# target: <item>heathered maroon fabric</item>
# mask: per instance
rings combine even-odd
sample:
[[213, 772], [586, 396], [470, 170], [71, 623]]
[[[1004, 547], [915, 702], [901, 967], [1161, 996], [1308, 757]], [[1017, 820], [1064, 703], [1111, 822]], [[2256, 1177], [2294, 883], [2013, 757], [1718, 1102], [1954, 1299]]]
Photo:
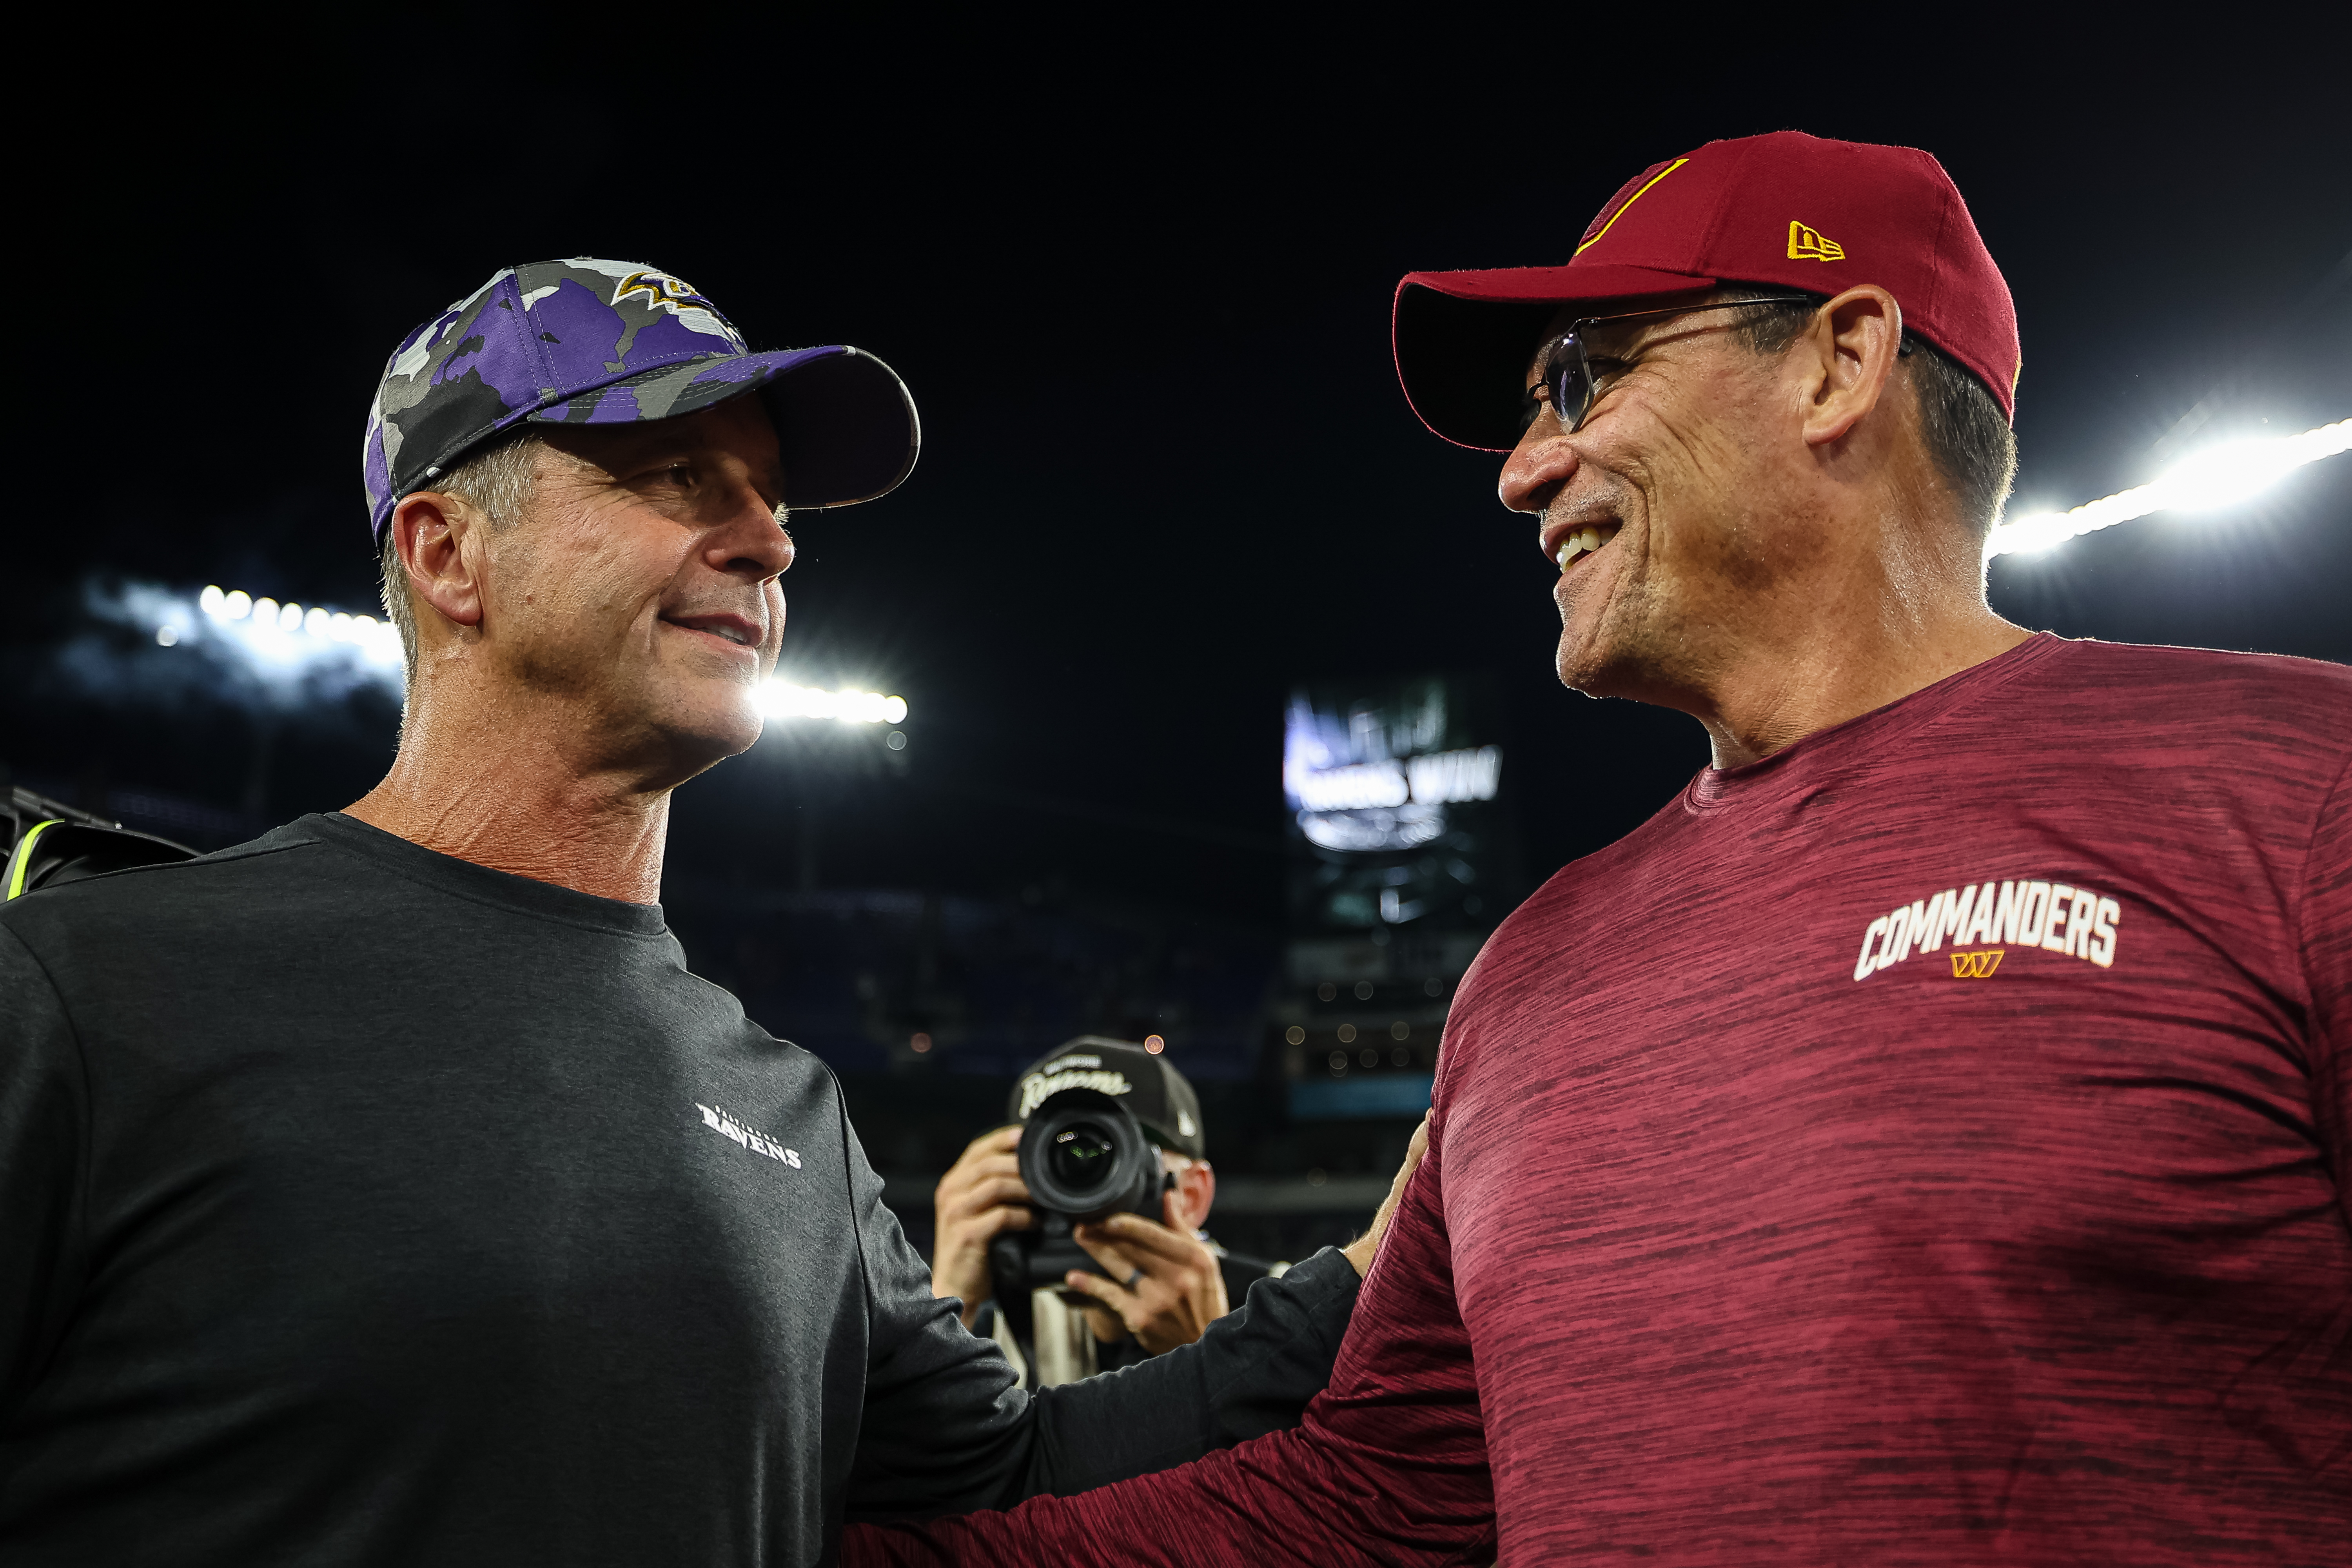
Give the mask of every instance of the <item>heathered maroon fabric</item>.
[[850, 1563], [1540, 1563], [1757, 1565], [2312, 1564], [2352, 1563], [2352, 1238], [2345, 1189], [2352, 986], [2352, 670], [2300, 660], [2036, 638], [2000, 657], [1742, 770], [1706, 773], [1637, 833], [1559, 874], [1496, 931], [1462, 990], [1446, 1033], [1429, 1151], [1366, 1283], [1331, 1385], [1299, 1428], [1104, 1490], [912, 1531], [852, 1530]]

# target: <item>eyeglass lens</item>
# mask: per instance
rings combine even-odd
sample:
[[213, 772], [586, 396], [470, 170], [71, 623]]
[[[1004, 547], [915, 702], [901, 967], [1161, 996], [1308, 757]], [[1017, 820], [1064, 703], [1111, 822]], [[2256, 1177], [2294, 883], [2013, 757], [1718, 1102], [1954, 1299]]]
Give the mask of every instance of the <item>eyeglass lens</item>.
[[1580, 424], [1591, 401], [1591, 384], [1580, 332], [1571, 331], [1555, 342], [1547, 359], [1544, 374], [1555, 415], [1562, 429], [1573, 430]]

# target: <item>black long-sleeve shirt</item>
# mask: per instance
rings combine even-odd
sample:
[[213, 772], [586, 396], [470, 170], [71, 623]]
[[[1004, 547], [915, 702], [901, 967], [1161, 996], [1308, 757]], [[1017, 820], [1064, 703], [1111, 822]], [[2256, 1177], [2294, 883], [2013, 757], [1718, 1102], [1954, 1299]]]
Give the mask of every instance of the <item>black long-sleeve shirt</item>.
[[0, 909], [0, 1554], [13, 1563], [803, 1563], [829, 1557], [842, 1522], [996, 1507], [1158, 1468], [1296, 1419], [1327, 1378], [1356, 1292], [1353, 1268], [1331, 1252], [1261, 1286], [1197, 1346], [1106, 1376], [1027, 1396], [994, 1345], [963, 1329], [898, 1228], [824, 1065], [746, 1020], [733, 996], [689, 973], [659, 911], [486, 870], [335, 816], [308, 817], [237, 850], [48, 890]]

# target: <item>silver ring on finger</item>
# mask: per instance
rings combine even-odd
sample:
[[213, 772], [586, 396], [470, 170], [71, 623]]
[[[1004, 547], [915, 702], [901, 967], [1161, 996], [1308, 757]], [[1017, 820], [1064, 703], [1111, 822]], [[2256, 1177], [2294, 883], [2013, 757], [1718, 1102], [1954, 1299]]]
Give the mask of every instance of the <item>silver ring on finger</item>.
[[1143, 1279], [1145, 1271], [1139, 1267], [1133, 1270], [1125, 1282], [1124, 1288], [1131, 1293], [1139, 1280]]

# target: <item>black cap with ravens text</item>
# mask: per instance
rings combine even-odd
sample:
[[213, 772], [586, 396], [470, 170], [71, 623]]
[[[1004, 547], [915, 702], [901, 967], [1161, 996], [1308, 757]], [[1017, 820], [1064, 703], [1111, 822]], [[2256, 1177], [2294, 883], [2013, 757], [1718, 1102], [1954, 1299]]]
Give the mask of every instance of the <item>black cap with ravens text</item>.
[[1023, 1122], [1051, 1095], [1071, 1089], [1087, 1089], [1117, 1098], [1163, 1148], [1198, 1159], [1206, 1157], [1198, 1098], [1192, 1085], [1168, 1061], [1136, 1044], [1086, 1035], [1067, 1042], [1034, 1062], [1017, 1079], [1007, 1103], [1009, 1120]]

